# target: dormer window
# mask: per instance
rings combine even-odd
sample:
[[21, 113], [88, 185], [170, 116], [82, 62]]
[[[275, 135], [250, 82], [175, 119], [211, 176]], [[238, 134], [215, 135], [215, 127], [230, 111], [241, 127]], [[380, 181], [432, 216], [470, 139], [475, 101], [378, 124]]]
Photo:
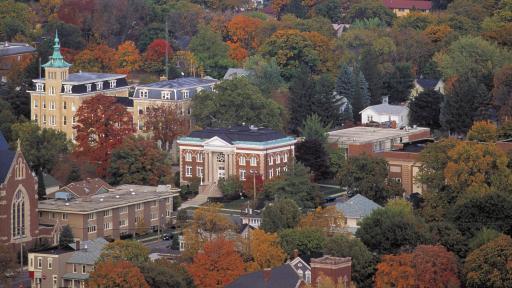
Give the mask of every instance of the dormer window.
[[140, 90], [139, 93], [139, 97], [142, 98], [148, 98], [148, 90]]
[[170, 100], [171, 98], [171, 91], [162, 91], [161, 94], [162, 99], [165, 100]]
[[37, 83], [36, 86], [36, 91], [39, 92], [44, 92], [44, 84], [41, 83]]
[[71, 92], [72, 90], [72, 85], [64, 85], [64, 92], [67, 93], [73, 93]]
[[117, 80], [111, 80], [109, 81], [110, 87], [111, 88], [116, 88], [116, 84]]
[[182, 91], [181, 91], [183, 99], [188, 99], [189, 97], [189, 92], [188, 90], [184, 90]]
[[86, 84], [86, 86], [87, 92], [91, 92], [92, 88], [92, 84]]
[[96, 85], [96, 90], [102, 90], [103, 88], [103, 82], [99, 82], [95, 83]]

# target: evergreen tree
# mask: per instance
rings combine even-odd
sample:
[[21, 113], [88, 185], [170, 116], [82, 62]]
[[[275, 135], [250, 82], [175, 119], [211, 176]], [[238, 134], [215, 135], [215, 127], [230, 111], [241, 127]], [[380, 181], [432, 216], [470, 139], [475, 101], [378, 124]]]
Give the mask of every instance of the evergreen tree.
[[325, 148], [325, 144], [318, 139], [307, 139], [302, 142], [297, 144], [296, 149], [296, 157], [297, 161], [301, 162], [306, 167], [310, 168], [314, 175], [316, 181], [329, 178], [332, 176], [331, 171], [329, 165], [329, 159], [328, 154]]
[[60, 233], [59, 241], [59, 245], [61, 248], [66, 246], [66, 245], [74, 242], [74, 236], [71, 227], [68, 225], [64, 225]]
[[349, 101], [350, 102], [352, 102], [352, 100], [354, 92], [353, 79], [353, 75], [352, 68], [347, 65], [348, 64], [343, 64], [341, 68], [340, 72], [336, 80], [336, 92], [337, 92], [339, 96], [343, 97]]
[[312, 109], [308, 115], [317, 114], [322, 120], [323, 125], [326, 126], [333, 124], [336, 126], [341, 123], [341, 115], [340, 108], [341, 104], [335, 92], [335, 81], [330, 75], [326, 74], [321, 74], [317, 79], [313, 79], [314, 87], [314, 94], [310, 95], [310, 106]]
[[371, 95], [371, 100], [370, 102], [372, 105], [381, 103], [381, 98], [383, 95], [383, 78], [378, 68], [379, 62], [379, 56], [376, 52], [371, 49], [367, 49], [362, 53], [361, 60], [360, 69], [363, 73], [368, 84], [369, 95]]
[[78, 166], [74, 165], [72, 166], [67, 178], [67, 183], [69, 183], [76, 182], [81, 180], [81, 174], [80, 169]]
[[354, 78], [353, 79], [354, 94], [351, 103], [353, 111], [353, 119], [360, 121], [360, 116], [359, 112], [366, 108], [370, 103], [370, 97], [368, 91], [368, 84], [361, 70], [353, 73]]
[[344, 99], [345, 101], [346, 102], [342, 104], [342, 121], [345, 122], [351, 122], [354, 120], [353, 115], [353, 109], [351, 103], [347, 101], [349, 100]]
[[319, 116], [315, 114], [312, 114], [305, 119], [303, 123], [303, 127], [301, 131], [302, 136], [307, 140], [317, 140], [324, 144], [327, 139], [327, 133], [330, 128], [330, 125], [324, 126]]
[[301, 127], [303, 120], [307, 118], [311, 113], [312, 108], [311, 106], [310, 95], [312, 95], [314, 91], [314, 87], [307, 70], [303, 68], [299, 70], [299, 71], [293, 79], [290, 84], [290, 90], [289, 109], [290, 115], [289, 126], [290, 130], [296, 133], [298, 132], [298, 128]]
[[482, 111], [482, 107], [487, 107], [489, 100], [489, 94], [484, 84], [479, 83], [476, 79], [469, 77], [461, 77], [453, 83], [453, 86], [448, 88], [448, 93], [445, 97], [441, 107], [441, 111], [440, 118], [442, 127], [450, 132], [461, 133], [466, 133], [473, 123], [475, 119], [480, 119], [484, 116], [486, 111]]
[[437, 91], [430, 89], [422, 92], [415, 97], [409, 103], [409, 119], [410, 123], [424, 127], [428, 127], [432, 129], [437, 129], [441, 127], [439, 120], [441, 103], [443, 100], [443, 95]]
[[390, 96], [389, 102], [393, 103], [401, 103], [407, 101], [409, 97], [411, 89], [413, 88], [413, 83], [414, 79], [411, 66], [409, 63], [397, 63], [394, 68], [394, 70], [388, 77], [384, 84], [386, 91], [385, 93]]

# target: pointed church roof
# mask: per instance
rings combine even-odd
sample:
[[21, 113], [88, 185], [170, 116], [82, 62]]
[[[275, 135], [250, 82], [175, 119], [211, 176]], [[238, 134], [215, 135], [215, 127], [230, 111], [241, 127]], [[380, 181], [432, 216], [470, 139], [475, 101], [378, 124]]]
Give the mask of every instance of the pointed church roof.
[[58, 33], [57, 30], [55, 34], [54, 45], [54, 50], [52, 56], [50, 56], [50, 60], [45, 64], [41, 67], [48, 68], [67, 68], [71, 66], [71, 64], [66, 62], [60, 52], [60, 42], [58, 37]]
[[0, 131], [0, 184], [4, 183], [10, 168], [15, 155], [15, 152], [9, 149], [9, 145], [4, 137]]

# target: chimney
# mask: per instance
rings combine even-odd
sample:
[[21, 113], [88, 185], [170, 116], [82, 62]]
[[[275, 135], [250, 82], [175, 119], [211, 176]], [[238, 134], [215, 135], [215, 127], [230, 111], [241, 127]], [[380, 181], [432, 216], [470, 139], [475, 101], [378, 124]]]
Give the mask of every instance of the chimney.
[[268, 283], [270, 279], [271, 275], [271, 268], [264, 268], [263, 272], [263, 276], [265, 283]]
[[311, 283], [317, 283], [319, 277], [322, 275], [325, 277], [329, 277], [337, 285], [341, 284], [346, 286], [341, 287], [348, 287], [351, 282], [351, 258], [349, 257], [343, 258], [326, 255], [320, 258], [312, 258], [310, 266], [311, 266]]
[[87, 247], [88, 249], [86, 242], [84, 245], [84, 249], [83, 249], [86, 253], [87, 251]]
[[382, 99], [382, 104], [388, 104], [389, 102], [389, 96], [383, 96]]
[[77, 240], [75, 246], [76, 244], [76, 249], [74, 250], [79, 251], [80, 249], [80, 242], [81, 241]]

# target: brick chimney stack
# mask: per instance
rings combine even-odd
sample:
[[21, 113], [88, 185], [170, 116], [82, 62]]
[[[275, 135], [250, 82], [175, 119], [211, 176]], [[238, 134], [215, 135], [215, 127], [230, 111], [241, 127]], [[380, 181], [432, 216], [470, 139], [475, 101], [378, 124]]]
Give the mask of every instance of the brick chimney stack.
[[78, 251], [80, 250], [80, 242], [81, 241], [77, 240], [75, 246], [76, 244], [76, 246], [75, 250]]
[[312, 275], [311, 283], [317, 283], [317, 279], [323, 274], [326, 278], [327, 277], [331, 278], [336, 284], [342, 283], [346, 286], [343, 287], [348, 287], [351, 282], [351, 257], [343, 258], [326, 255], [320, 258], [312, 258], [310, 263]]

